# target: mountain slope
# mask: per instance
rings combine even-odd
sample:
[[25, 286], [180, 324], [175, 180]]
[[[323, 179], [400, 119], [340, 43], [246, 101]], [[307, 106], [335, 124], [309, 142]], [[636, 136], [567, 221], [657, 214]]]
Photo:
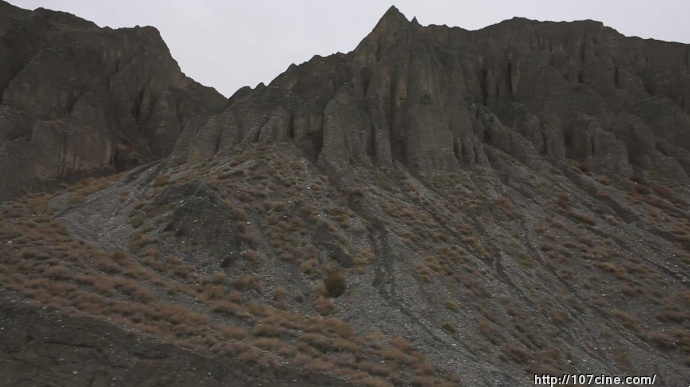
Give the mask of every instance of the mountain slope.
[[[690, 378], [688, 162], [688, 45], [627, 38], [597, 22], [551, 23], [514, 19], [477, 31], [417, 24], [392, 8], [353, 52], [314, 59], [289, 69], [267, 86], [242, 89], [229, 99], [224, 111], [186, 125], [168, 158], [107, 179], [88, 179], [59, 192], [26, 196], [2, 206], [2, 273], [6, 276], [4, 304], [23, 302], [55, 314], [77, 315], [174, 344], [167, 351], [176, 359], [181, 346], [202, 356], [329, 378], [315, 384], [349, 382], [359, 385], [533, 385], [533, 374], [657, 375], [656, 385], [675, 386]], [[4, 348], [3, 355], [21, 358]]]

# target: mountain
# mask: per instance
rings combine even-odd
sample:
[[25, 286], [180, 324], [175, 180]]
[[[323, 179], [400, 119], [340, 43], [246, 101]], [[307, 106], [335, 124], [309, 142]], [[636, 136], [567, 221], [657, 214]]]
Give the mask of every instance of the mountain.
[[0, 312], [3, 371], [15, 385], [132, 385], [393, 385], [529, 386], [543, 374], [654, 375], [656, 386], [677, 386], [690, 379], [690, 214], [688, 209], [690, 46], [624, 36], [598, 22], [551, 23], [516, 18], [476, 31], [440, 26], [422, 26], [392, 7], [354, 50], [293, 65], [268, 85], [241, 89], [221, 105], [189, 93], [200, 112], [185, 122], [169, 151], [151, 155], [146, 165], [105, 177], [84, 179], [58, 190], [24, 195], [2, 205], [0, 270], [3, 276]]
[[0, 200], [5, 200], [31, 190], [64, 181], [73, 181], [80, 177], [110, 174], [168, 156], [184, 126], [193, 118], [222, 104], [226, 100], [214, 90], [200, 85], [183, 74], [157, 31], [151, 27], [123, 29], [100, 28], [92, 23], [69, 14], [41, 9], [27, 11], [0, 1], [0, 187]]

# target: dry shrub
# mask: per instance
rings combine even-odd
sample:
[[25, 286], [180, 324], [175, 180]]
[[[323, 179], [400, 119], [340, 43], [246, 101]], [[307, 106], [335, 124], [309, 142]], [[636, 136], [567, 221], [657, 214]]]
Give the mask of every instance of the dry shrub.
[[656, 317], [660, 320], [666, 322], [682, 323], [688, 319], [688, 312], [681, 311], [676, 308], [668, 308], [658, 313]]
[[323, 334], [319, 333], [314, 333], [308, 332], [310, 333], [305, 333], [300, 336], [300, 340], [306, 342], [311, 346], [325, 353], [326, 353], [332, 349], [332, 339], [331, 339]]
[[320, 315], [325, 316], [332, 314], [336, 310], [332, 299], [321, 296], [317, 296], [314, 300], [313, 304], [314, 308]]
[[638, 295], [642, 293], [641, 289], [634, 285], [635, 284], [630, 284], [626, 283], [621, 286], [621, 292], [627, 296], [633, 297]]
[[156, 294], [150, 289], [143, 286], [138, 286], [133, 289], [129, 289], [128, 295], [129, 294], [133, 300], [141, 302], [148, 302], [153, 300], [156, 298]]
[[279, 325], [267, 321], [263, 321], [257, 324], [256, 324], [251, 333], [255, 336], [276, 337], [282, 336], [281, 335], [286, 332], [286, 329]]
[[231, 301], [238, 304], [244, 305], [248, 302], [246, 298], [243, 294], [236, 290], [231, 290], [228, 294], [227, 298]]
[[663, 200], [662, 200], [658, 198], [644, 196], [640, 198], [640, 201], [653, 206], [660, 207], [665, 207], [666, 205]]
[[610, 189], [608, 188], [597, 189], [596, 196], [598, 197], [605, 198], [609, 198], [610, 196]]
[[566, 212], [569, 213], [567, 214], [574, 218], [581, 222], [592, 226], [596, 224], [596, 222], [593, 218], [586, 215], [575, 212], [571, 210], [570, 210]]
[[613, 274], [619, 279], [623, 280], [628, 278], [628, 275], [625, 269], [622, 267], [610, 262], [603, 263], [597, 263], [596, 266], [603, 270]]
[[414, 350], [414, 348], [413, 344], [401, 336], [397, 336], [392, 340], [392, 344], [397, 348], [403, 351], [405, 351], [409, 352]]
[[265, 290], [265, 286], [260, 276], [256, 274], [251, 275], [239, 276], [233, 278], [232, 282], [232, 286], [237, 289], [241, 291], [245, 291], [254, 290], [262, 295]]
[[309, 363], [308, 368], [316, 372], [327, 372], [333, 370], [335, 366], [332, 361], [329, 360], [322, 357], [318, 357], [313, 360]]
[[431, 276], [432, 274], [428, 267], [423, 264], [419, 263], [415, 265], [415, 266], [423, 282], [427, 283], [431, 283], [432, 282], [432, 278]]
[[223, 298], [226, 292], [224, 286], [218, 285], [207, 284], [204, 285], [200, 295], [200, 298], [206, 301], [218, 300]]
[[389, 349], [384, 349], [379, 352], [379, 355], [386, 359], [386, 360], [393, 361], [400, 364], [414, 364], [417, 360], [414, 356], [409, 355], [397, 348], [387, 348]]
[[610, 180], [608, 176], [604, 175], [597, 175], [594, 180], [601, 184], [605, 185], [609, 185], [610, 184]]
[[570, 205], [568, 196], [564, 194], [560, 194], [556, 200], [556, 204], [560, 207], [564, 209], [568, 209]]
[[48, 267], [43, 271], [43, 275], [49, 278], [56, 279], [70, 279], [70, 271], [66, 267], [57, 265]]
[[237, 357], [238, 360], [245, 363], [258, 363], [262, 357], [262, 350], [254, 346], [250, 346], [250, 347], [241, 352]]
[[517, 346], [510, 344], [505, 343], [500, 345], [500, 349], [503, 355], [501, 356], [504, 360], [508, 360], [518, 364], [525, 364], [529, 363], [531, 357], [527, 351]]
[[320, 325], [325, 328], [325, 331], [331, 334], [345, 338], [349, 338], [353, 337], [355, 333], [353, 327], [348, 323], [338, 318], [325, 318], [320, 320]]
[[664, 185], [660, 186], [657, 186], [652, 189], [658, 195], [665, 198], [675, 205], [679, 206], [679, 207], [683, 208], [687, 207], [687, 202], [683, 199], [674, 194], [670, 188]]
[[226, 278], [226, 273], [222, 271], [217, 271], [211, 276], [210, 281], [216, 284], [217, 285], [222, 285], [224, 282]]
[[562, 326], [566, 324], [570, 321], [568, 314], [562, 311], [556, 311], [552, 313], [551, 320], [554, 325], [558, 326]]
[[228, 300], [220, 300], [218, 301], [213, 301], [211, 309], [213, 312], [226, 314], [237, 317], [242, 318], [247, 316], [247, 309], [243, 306]]
[[379, 376], [388, 377], [393, 371], [390, 366], [385, 365], [376, 363], [369, 361], [364, 360], [358, 363], [359, 369], [364, 371], [372, 375]]
[[247, 310], [249, 314], [259, 317], [265, 317], [271, 314], [271, 309], [267, 306], [251, 299], [247, 304]]
[[274, 337], [260, 337], [260, 338], [253, 340], [252, 344], [257, 347], [265, 349], [269, 351], [274, 352], [279, 348], [284, 345], [281, 340]]
[[216, 326], [216, 329], [224, 335], [237, 339], [245, 339], [248, 335], [246, 328], [237, 326], [225, 325], [224, 324]]
[[274, 288], [273, 294], [273, 298], [277, 305], [280, 309], [287, 309], [288, 306], [286, 302], [287, 302], [287, 290], [284, 285], [279, 285]]
[[639, 194], [646, 195], [650, 194], [652, 191], [649, 186], [643, 184], [633, 183], [633, 191]]
[[637, 334], [641, 334], [641, 330], [636, 320], [631, 315], [624, 311], [617, 309], [613, 309], [612, 313], [621, 323], [624, 327], [632, 331]]
[[274, 300], [278, 301], [279, 302], [283, 300], [287, 294], [287, 290], [284, 285], [279, 285], [274, 288], [273, 294], [274, 292]]
[[354, 341], [340, 338], [333, 340], [331, 347], [336, 351], [345, 351], [355, 353], [357, 353], [362, 350], [361, 346]]
[[649, 340], [652, 344], [661, 349], [666, 351], [672, 350], [675, 346], [673, 338], [669, 335], [663, 332], [654, 332], [649, 335]]
[[299, 353], [294, 357], [294, 361], [298, 366], [305, 367], [314, 360], [312, 357], [304, 353]]
[[435, 375], [437, 371], [435, 366], [432, 364], [427, 362], [423, 362], [418, 364], [415, 368], [416, 373], [419, 375]]
[[497, 333], [492, 327], [490, 321], [481, 317], [477, 319], [479, 331], [494, 345], [498, 343], [499, 337]]
[[113, 296], [116, 292], [115, 286], [116, 284], [112, 279], [105, 277], [98, 276], [100, 277], [94, 277], [91, 281], [95, 290], [100, 294], [107, 296]]

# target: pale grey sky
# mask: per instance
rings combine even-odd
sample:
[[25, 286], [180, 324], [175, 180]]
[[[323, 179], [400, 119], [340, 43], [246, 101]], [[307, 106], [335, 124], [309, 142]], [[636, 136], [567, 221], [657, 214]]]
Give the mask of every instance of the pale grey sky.
[[57, 0], [9, 0], [12, 4], [28, 9], [42, 7], [69, 12], [104, 26], [116, 28], [140, 25], [151, 25], [157, 27], [184, 72], [198, 82], [213, 87], [226, 96], [230, 96], [239, 88], [246, 85], [254, 87], [260, 82], [268, 83], [293, 63], [299, 64], [318, 54], [324, 56], [337, 52], [350, 52], [371, 30], [389, 7], [394, 4], [410, 19], [415, 16], [421, 24], [444, 24], [474, 30], [517, 16], [538, 20], [567, 21], [586, 19], [598, 20], [626, 35], [690, 43], [690, 0], [446, 0], [360, 0], [338, 1], [311, 0], [293, 1], [271, 0]]

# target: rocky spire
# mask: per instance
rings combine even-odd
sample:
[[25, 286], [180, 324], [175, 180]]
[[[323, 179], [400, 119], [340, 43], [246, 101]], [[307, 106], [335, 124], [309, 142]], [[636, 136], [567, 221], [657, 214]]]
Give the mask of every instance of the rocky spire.
[[390, 47], [399, 35], [401, 31], [410, 26], [410, 22], [395, 6], [391, 6], [378, 22], [372, 31], [363, 39], [355, 50], [356, 57], [361, 61], [378, 60], [378, 54]]

